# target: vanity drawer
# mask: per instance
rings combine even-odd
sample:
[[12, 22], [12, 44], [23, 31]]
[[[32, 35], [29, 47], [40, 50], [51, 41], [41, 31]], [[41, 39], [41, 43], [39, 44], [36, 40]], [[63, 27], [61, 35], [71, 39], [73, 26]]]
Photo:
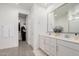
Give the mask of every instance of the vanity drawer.
[[63, 40], [58, 39], [57, 42], [57, 44], [59, 44], [67, 47], [78, 51], [79, 53], [79, 44], [76, 44], [76, 43]]
[[48, 55], [52, 56], [56, 55], [56, 46], [52, 45], [54, 46], [48, 45], [50, 44], [45, 44], [45, 50], [44, 50]]
[[52, 46], [56, 46], [56, 39], [51, 38], [47, 37], [49, 38], [45, 38], [45, 43], [48, 44]]

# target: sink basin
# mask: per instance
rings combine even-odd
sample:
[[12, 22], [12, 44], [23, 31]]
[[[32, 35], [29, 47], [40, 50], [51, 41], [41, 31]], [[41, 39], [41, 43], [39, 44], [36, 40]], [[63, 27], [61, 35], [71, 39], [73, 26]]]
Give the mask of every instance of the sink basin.
[[65, 38], [70, 38], [70, 36], [68, 35], [64, 35]]

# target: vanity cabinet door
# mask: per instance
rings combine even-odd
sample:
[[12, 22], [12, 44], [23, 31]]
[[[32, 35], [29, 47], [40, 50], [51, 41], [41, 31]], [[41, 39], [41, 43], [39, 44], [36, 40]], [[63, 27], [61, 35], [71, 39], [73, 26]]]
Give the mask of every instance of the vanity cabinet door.
[[72, 49], [62, 45], [58, 45], [57, 48], [57, 55], [60, 56], [79, 56], [79, 51], [76, 51]]
[[45, 38], [41, 36], [40, 37], [40, 49], [43, 50], [45, 49], [44, 45], [45, 47], [44, 40]]
[[75, 43], [76, 42], [71, 42], [63, 40], [57, 40], [57, 44], [63, 45], [75, 50], [79, 51], [79, 44]]
[[56, 55], [56, 39], [54, 39], [50, 37], [44, 36], [40, 36], [40, 49], [44, 51], [47, 55], [52, 56]]
[[49, 37], [45, 39], [45, 51], [48, 55], [52, 56], [56, 55], [56, 39], [50, 38]]
[[78, 44], [76, 44], [62, 40], [57, 40], [57, 55], [60, 56], [79, 56], [79, 50], [76, 48], [78, 48]]

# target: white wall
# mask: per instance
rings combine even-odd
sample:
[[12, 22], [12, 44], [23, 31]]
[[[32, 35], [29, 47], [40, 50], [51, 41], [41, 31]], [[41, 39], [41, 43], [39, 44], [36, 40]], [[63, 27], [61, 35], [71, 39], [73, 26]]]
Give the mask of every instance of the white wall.
[[13, 47], [17, 47], [18, 45], [18, 10], [16, 4], [0, 4], [0, 49], [8, 48]]
[[35, 43], [34, 44], [34, 49], [40, 48], [39, 47], [39, 34], [42, 33], [46, 33], [47, 31], [47, 16], [46, 9], [41, 7], [37, 5], [35, 5], [35, 11], [34, 9], [35, 12], [34, 17], [35, 15], [34, 26], [34, 37], [33, 38]]
[[36, 49], [39, 47], [39, 34], [42, 33], [46, 33], [47, 31], [47, 18], [46, 9], [41, 7], [36, 4], [32, 7], [31, 13], [28, 17], [28, 21], [30, 22], [28, 26], [29, 28], [28, 27], [29, 33], [28, 31], [29, 37], [28, 35], [29, 39], [28, 37], [29, 40], [27, 40], [31, 42], [29, 42], [35, 50]]
[[33, 48], [33, 11], [32, 13], [33, 9], [33, 6], [30, 13], [27, 17], [27, 23], [26, 21], [27, 25], [27, 34], [26, 35], [28, 44], [30, 44]]
[[19, 13], [26, 14], [28, 15], [30, 12], [29, 10], [25, 9], [21, 6], [20, 7], [18, 3], [18, 7]]

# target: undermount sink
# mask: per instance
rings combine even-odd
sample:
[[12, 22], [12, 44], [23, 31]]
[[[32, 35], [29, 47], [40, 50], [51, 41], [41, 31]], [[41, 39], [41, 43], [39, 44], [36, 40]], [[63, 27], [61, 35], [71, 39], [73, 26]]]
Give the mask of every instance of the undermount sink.
[[74, 36], [64, 35], [64, 38], [66, 38], [66, 40], [74, 41], [78, 41], [79, 43], [79, 37], [78, 36]]
[[65, 38], [70, 38], [70, 36], [68, 35], [64, 35]]

